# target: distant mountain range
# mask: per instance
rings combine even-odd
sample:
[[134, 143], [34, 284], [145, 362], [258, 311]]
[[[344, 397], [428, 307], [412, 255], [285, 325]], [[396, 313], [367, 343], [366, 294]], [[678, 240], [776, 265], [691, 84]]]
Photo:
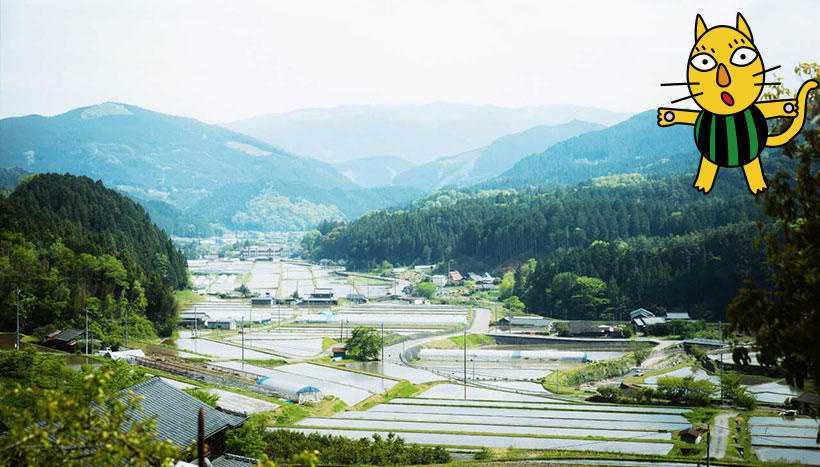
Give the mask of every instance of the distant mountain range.
[[143, 198], [163, 200], [179, 206], [187, 206], [222, 185], [268, 178], [291, 180], [312, 180], [315, 184], [327, 187], [354, 188], [354, 184], [328, 164], [287, 153], [273, 146], [219, 126], [206, 124], [193, 119], [162, 114], [131, 105], [110, 102], [77, 109], [52, 117], [34, 115], [0, 120], [0, 158], [4, 167], [19, 167], [32, 172], [66, 172], [102, 179], [107, 185]]
[[[67, 172], [103, 180], [106, 184], [138, 200], [147, 200], [146, 207], [164, 229], [179, 235], [201, 234], [213, 231], [207, 223], [219, 220], [211, 210], [202, 210], [217, 192], [221, 198], [209, 204], [237, 206], [237, 212], [247, 213], [229, 224], [233, 229], [248, 227], [240, 220], [253, 218], [252, 225], [264, 225], [271, 229], [311, 228], [311, 212], [345, 218], [358, 215], [367, 210], [405, 202], [421, 193], [407, 189], [380, 190], [372, 194], [327, 163], [291, 154], [269, 144], [216, 125], [206, 124], [193, 119], [159, 113], [126, 104], [110, 102], [81, 108], [51, 117], [35, 115], [0, 119], [0, 167], [21, 169], [6, 172], [11, 182], [30, 172]], [[257, 199], [271, 182], [276, 184], [276, 196]], [[281, 217], [282, 211], [264, 203], [283, 204], [298, 207]], [[261, 191], [249, 194], [247, 187], [254, 187]], [[261, 224], [258, 216], [268, 216]], [[255, 199], [251, 207], [243, 204]]]
[[543, 152], [525, 157], [499, 176], [478, 184], [476, 188], [519, 188], [529, 186], [547, 186], [559, 184], [572, 184], [595, 177], [624, 173], [661, 174], [681, 173], [695, 170], [699, 161], [699, 155], [693, 139], [692, 126], [657, 127], [656, 110], [649, 110], [636, 115], [618, 124], [601, 130], [589, 132], [552, 145]]
[[347, 106], [269, 114], [224, 124], [229, 128], [278, 146], [295, 153], [334, 163], [374, 156], [396, 156], [418, 165], [446, 154], [457, 154], [486, 145], [502, 136], [523, 131], [536, 126], [561, 124], [573, 120], [581, 120], [610, 126], [631, 115], [594, 108], [575, 106], [548, 106], [511, 108], [486, 105], [471, 105], [448, 103], [433, 104], [398, 106]]
[[397, 157], [384, 156], [386, 157], [370, 157], [352, 160], [333, 164], [341, 173], [356, 183], [364, 187], [373, 187], [390, 185], [396, 175], [414, 166], [413, 162]]
[[538, 126], [519, 133], [504, 136], [494, 141], [485, 147], [465, 152], [457, 155], [440, 158], [405, 171], [393, 178], [393, 184], [411, 186], [426, 191], [431, 191], [446, 186], [464, 187], [481, 182], [501, 174], [512, 166], [522, 158], [534, 153], [539, 153], [558, 142], [588, 132], [605, 128], [602, 124], [579, 121], [573, 121], [565, 124], [550, 126]]

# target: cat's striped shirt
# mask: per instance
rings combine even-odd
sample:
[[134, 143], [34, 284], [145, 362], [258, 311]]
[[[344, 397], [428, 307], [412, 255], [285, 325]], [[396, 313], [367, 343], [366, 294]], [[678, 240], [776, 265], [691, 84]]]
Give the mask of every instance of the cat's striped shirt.
[[719, 166], [726, 167], [738, 167], [748, 163], [760, 155], [765, 146], [768, 135], [768, 129], [766, 121], [761, 111], [754, 105], [743, 111], [730, 115], [718, 115], [702, 110], [695, 123], [695, 138], [696, 144], [702, 155]]

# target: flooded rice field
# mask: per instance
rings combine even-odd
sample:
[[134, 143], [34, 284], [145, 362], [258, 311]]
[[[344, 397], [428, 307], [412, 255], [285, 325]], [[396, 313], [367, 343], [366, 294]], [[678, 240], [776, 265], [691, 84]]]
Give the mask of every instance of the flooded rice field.
[[749, 419], [749, 424], [753, 449], [761, 460], [769, 462], [779, 461], [815, 465], [820, 465], [820, 450], [817, 450], [818, 421], [810, 418], [792, 418], [768, 416], [757, 416]]
[[[770, 382], [757, 385], [743, 385], [756, 399], [759, 402], [775, 404], [783, 404], [788, 399], [796, 396], [800, 393], [795, 389], [782, 382]], [[691, 376], [698, 380], [707, 380], [719, 386], [720, 384], [720, 375], [711, 375], [699, 368], [695, 367], [687, 367], [657, 375], [647, 377], [642, 385], [648, 387], [657, 388], [657, 379], [664, 376], [669, 376], [682, 377]]]
[[[467, 386], [467, 400], [507, 401], [528, 402], [546, 402], [545, 398], [532, 395], [521, 394], [471, 386]], [[450, 383], [435, 385], [417, 396], [418, 398], [437, 399], [462, 399], [464, 396], [464, 386]]]
[[[596, 451], [609, 452], [664, 455], [672, 449], [673, 445], [668, 443], [638, 443], [622, 441], [611, 441], [559, 438], [546, 438], [519, 436], [487, 435], [477, 435], [440, 433], [399, 432], [406, 442], [432, 445], [453, 446], [465, 446], [499, 448], [540, 449], [591, 450], [593, 445]], [[317, 432], [322, 434], [339, 435], [354, 439], [371, 436], [376, 430], [317, 429], [307, 428], [287, 428], [291, 430], [306, 433]], [[388, 432], [379, 430], [384, 437]]]
[[472, 433], [503, 434], [520, 434], [524, 432], [531, 436], [555, 436], [625, 438], [636, 438], [671, 441], [671, 432], [656, 432], [625, 430], [554, 427], [523, 426], [517, 425], [497, 425], [482, 423], [456, 423], [441, 421], [415, 421], [393, 420], [363, 419], [313, 418], [299, 421], [296, 425], [326, 428], [339, 428], [399, 431], [434, 431]]
[[[382, 392], [381, 385], [383, 379], [385, 391], [398, 382], [390, 379], [370, 376], [330, 368], [320, 367], [310, 364], [285, 365], [277, 368], [269, 368], [233, 361], [226, 362], [216, 362], [212, 365], [240, 372], [245, 372], [277, 379], [283, 379], [298, 384], [317, 387], [326, 395], [332, 395], [340, 399], [350, 406], [354, 405], [371, 396], [376, 392]], [[341, 373], [329, 373], [325, 370], [335, 371]]]
[[389, 362], [352, 362], [346, 364], [346, 367], [376, 374], [381, 374], [389, 377], [408, 380], [412, 384], [417, 384], [443, 380], [444, 378], [434, 373]]
[[[179, 338], [177, 339], [166, 339], [163, 344], [183, 350], [207, 355], [218, 358], [231, 359], [240, 359], [243, 355], [242, 348], [238, 346], [209, 340], [202, 338]], [[276, 358], [276, 355], [269, 354], [250, 349], [246, 347], [244, 350], [244, 359], [261, 359], [263, 360]], [[201, 358], [201, 355], [193, 355], [193, 357]]]

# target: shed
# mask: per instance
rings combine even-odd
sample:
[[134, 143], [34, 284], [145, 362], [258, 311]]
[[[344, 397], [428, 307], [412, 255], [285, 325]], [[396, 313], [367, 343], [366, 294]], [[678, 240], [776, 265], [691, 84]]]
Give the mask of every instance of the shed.
[[345, 358], [346, 356], [346, 346], [343, 342], [342, 344], [332, 347], [331, 351], [332, 353], [332, 357], [335, 358]]
[[456, 270], [457, 271], [453, 271], [449, 272], [449, 276], [448, 278], [450, 283], [457, 283], [462, 281], [463, 277], [460, 272]]
[[438, 287], [443, 287], [446, 285], [447, 279], [444, 275], [432, 275], [431, 278], [431, 282]]
[[85, 333], [83, 330], [74, 328], [69, 328], [56, 334], [51, 333], [54, 336], [48, 339], [43, 343], [46, 345], [61, 350], [72, 352], [74, 351], [77, 340], [84, 339]]
[[[817, 410], [820, 405], [820, 395], [816, 392], [810, 390], [804, 392], [798, 396], [795, 400], [799, 408], [801, 414], [810, 414], [813, 410]], [[818, 432], [818, 436], [820, 436], [820, 429]]]
[[667, 321], [672, 320], [680, 320], [691, 321], [691, 319], [688, 313], [686, 312], [670, 312], [665, 315]]
[[313, 386], [306, 386], [281, 378], [274, 379], [266, 376], [257, 380], [257, 384], [265, 386], [278, 394], [282, 397], [300, 404], [308, 402], [314, 402], [322, 400], [323, 394], [321, 390]]
[[184, 311], [180, 313], [180, 326], [187, 327], [206, 327], [208, 322], [211, 319], [207, 313], [198, 311]]
[[690, 429], [683, 430], [679, 432], [679, 436], [682, 441], [691, 444], [696, 444], [700, 442], [702, 438], [702, 436], [700, 432], [692, 428], [688, 428]]
[[639, 308], [630, 312], [630, 319], [634, 320], [635, 319], [639, 317], [646, 317], [646, 318], [656, 316], [651, 312], [643, 308]]

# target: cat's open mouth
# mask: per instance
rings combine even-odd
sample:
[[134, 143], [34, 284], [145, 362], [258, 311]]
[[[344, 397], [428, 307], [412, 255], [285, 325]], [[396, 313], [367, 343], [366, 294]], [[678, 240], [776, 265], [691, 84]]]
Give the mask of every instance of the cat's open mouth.
[[734, 104], [733, 96], [725, 91], [721, 93], [721, 98], [726, 105], [731, 106]]

